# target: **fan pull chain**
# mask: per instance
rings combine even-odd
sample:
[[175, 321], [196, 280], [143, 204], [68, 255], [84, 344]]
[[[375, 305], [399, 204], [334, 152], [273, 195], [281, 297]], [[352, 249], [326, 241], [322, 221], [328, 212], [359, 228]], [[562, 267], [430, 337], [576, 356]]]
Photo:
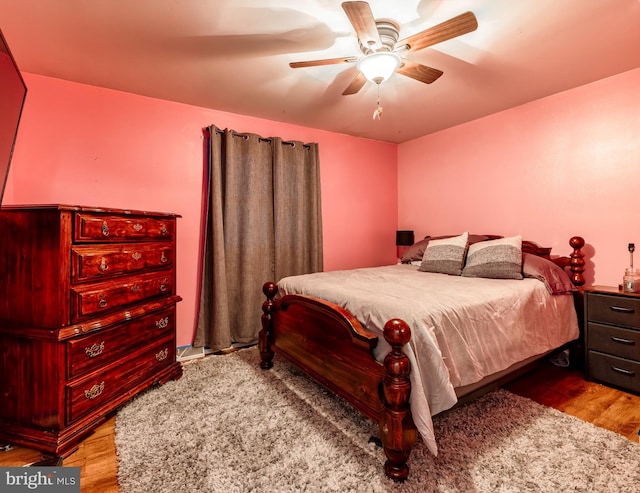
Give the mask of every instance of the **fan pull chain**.
[[377, 87], [378, 93], [377, 102], [377, 106], [375, 110], [374, 109], [373, 117], [374, 121], [376, 119], [380, 120], [383, 109], [380, 104], [380, 85], [378, 82]]

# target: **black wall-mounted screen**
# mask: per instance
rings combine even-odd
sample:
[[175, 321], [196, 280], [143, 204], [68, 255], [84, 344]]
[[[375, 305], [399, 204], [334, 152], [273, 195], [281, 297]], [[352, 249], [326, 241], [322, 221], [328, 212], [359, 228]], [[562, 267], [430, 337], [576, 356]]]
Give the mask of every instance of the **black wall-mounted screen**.
[[0, 30], [0, 206], [2, 202], [14, 146], [27, 89], [22, 77], [8, 47], [4, 37]]

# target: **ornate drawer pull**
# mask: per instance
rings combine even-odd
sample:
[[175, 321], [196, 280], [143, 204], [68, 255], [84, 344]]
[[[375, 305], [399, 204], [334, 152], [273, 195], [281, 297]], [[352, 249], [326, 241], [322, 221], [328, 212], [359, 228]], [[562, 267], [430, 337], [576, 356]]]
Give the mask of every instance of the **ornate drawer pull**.
[[99, 384], [93, 385], [90, 390], [85, 390], [84, 393], [86, 399], [92, 400], [96, 398], [101, 395], [105, 387], [105, 382], [103, 381]]
[[168, 259], [165, 255], [165, 252], [163, 251], [161, 255], [160, 261], [161, 263], [165, 263], [169, 260]]
[[107, 271], [108, 269], [108, 265], [106, 260], [105, 257], [102, 257], [99, 266], [99, 270], [103, 272]]
[[142, 230], [143, 228], [143, 227], [140, 223], [136, 223], [133, 227], [134, 231], [138, 232]]
[[627, 339], [611, 336], [610, 339], [614, 342], [623, 344], [628, 345], [635, 345], [635, 341]]
[[614, 306], [610, 306], [610, 309], [613, 311], [623, 313], [634, 313], [635, 310], [633, 309], [622, 307]]
[[164, 293], [165, 292], [167, 291], [167, 285], [169, 282], [169, 280], [168, 279], [164, 279], [161, 284], [159, 288], [160, 292]]
[[100, 294], [100, 299], [98, 303], [98, 307], [101, 308], [106, 308], [108, 304], [104, 294]]
[[160, 362], [161, 361], [165, 360], [168, 356], [168, 348], [164, 348], [166, 349], [160, 351], [160, 352], [155, 355], [156, 360]]
[[85, 353], [89, 358], [93, 358], [99, 356], [104, 351], [105, 345], [105, 341], [103, 341], [99, 344], [94, 344], [91, 346], [84, 349]]
[[613, 366], [611, 366], [611, 369], [616, 372], [625, 375], [630, 376], [634, 376], [637, 374], [633, 371], [628, 370]]
[[168, 231], [165, 225], [163, 224], [160, 229], [160, 232], [162, 236], [165, 236], [168, 232]]
[[167, 316], [156, 321], [155, 323], [157, 328], [160, 329], [165, 329], [169, 324], [169, 320], [168, 316]]
[[109, 236], [109, 229], [107, 221], [103, 221], [102, 226], [102, 235], [105, 236]]
[[130, 288], [133, 293], [136, 293], [140, 291], [140, 286], [136, 284], [135, 284], [130, 287], [132, 288]]
[[142, 256], [141, 255], [139, 252], [133, 252], [132, 254], [132, 258], [137, 261], [141, 259]]

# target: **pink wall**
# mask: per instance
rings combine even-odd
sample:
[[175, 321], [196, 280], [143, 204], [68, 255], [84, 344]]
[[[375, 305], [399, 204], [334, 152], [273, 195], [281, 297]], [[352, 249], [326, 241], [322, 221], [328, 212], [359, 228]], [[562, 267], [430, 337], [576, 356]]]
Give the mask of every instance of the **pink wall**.
[[415, 229], [417, 235], [461, 232], [519, 234], [554, 248], [557, 254], [567, 254], [569, 236], [577, 234], [587, 238], [588, 283], [618, 284], [628, 262], [627, 243], [636, 242], [639, 248], [636, 264], [640, 265], [640, 229], [635, 215], [640, 208], [640, 196], [634, 188], [640, 184], [640, 90], [640, 69], [635, 70], [396, 146], [323, 131], [185, 105], [24, 73], [29, 90], [4, 199], [6, 204], [64, 203], [174, 212], [183, 215], [179, 222], [178, 291], [184, 298], [178, 309], [178, 345], [191, 342], [194, 318], [202, 181], [202, 128], [210, 124], [268, 136], [277, 134], [288, 140], [314, 141], [320, 143], [323, 203], [325, 270], [387, 264], [396, 261], [392, 235], [396, 227]]
[[178, 236], [178, 292], [184, 299], [178, 306], [178, 345], [190, 344], [193, 334], [202, 184], [203, 144], [201, 128], [210, 125], [306, 142], [318, 142], [320, 150], [323, 205], [325, 270], [387, 264], [395, 261], [394, 231], [397, 225], [397, 193], [396, 146], [307, 128], [196, 107], [30, 74], [24, 74], [28, 91], [4, 199], [5, 204], [59, 203], [180, 213]]
[[627, 244], [634, 241], [637, 245], [636, 265], [640, 266], [640, 192], [640, 106], [640, 68], [402, 144], [398, 150], [399, 224], [416, 230], [416, 234], [445, 234], [465, 231], [509, 235], [519, 234], [553, 248], [554, 253], [563, 255], [571, 252], [566, 240], [573, 235], [583, 236], [587, 242], [588, 283], [616, 285], [620, 283], [629, 259]]

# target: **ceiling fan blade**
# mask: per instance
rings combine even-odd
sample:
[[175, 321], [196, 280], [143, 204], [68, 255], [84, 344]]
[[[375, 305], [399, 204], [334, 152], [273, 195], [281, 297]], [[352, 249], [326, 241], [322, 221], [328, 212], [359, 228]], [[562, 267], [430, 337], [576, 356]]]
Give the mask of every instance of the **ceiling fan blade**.
[[349, 85], [343, 92], [342, 95], [349, 95], [357, 93], [364, 85], [367, 80], [365, 76], [360, 72], [359, 72]]
[[414, 79], [424, 83], [429, 84], [438, 79], [443, 73], [442, 71], [408, 60], [402, 58], [402, 65], [395, 71], [398, 73]]
[[362, 45], [372, 49], [376, 49], [382, 46], [382, 44], [373, 14], [368, 3], [364, 1], [352, 1], [348, 2], [343, 2], [342, 6], [354, 29]]
[[290, 68], [299, 68], [317, 66], [329, 65], [347, 63], [352, 63], [357, 61], [359, 57], [351, 56], [352, 57], [347, 57], [327, 59], [322, 59], [309, 61], [293, 62], [289, 63]]
[[478, 26], [477, 20], [475, 16], [472, 12], [466, 12], [450, 19], [437, 25], [420, 32], [398, 42], [396, 46], [401, 47], [406, 44], [408, 51], [416, 51], [476, 30]]

